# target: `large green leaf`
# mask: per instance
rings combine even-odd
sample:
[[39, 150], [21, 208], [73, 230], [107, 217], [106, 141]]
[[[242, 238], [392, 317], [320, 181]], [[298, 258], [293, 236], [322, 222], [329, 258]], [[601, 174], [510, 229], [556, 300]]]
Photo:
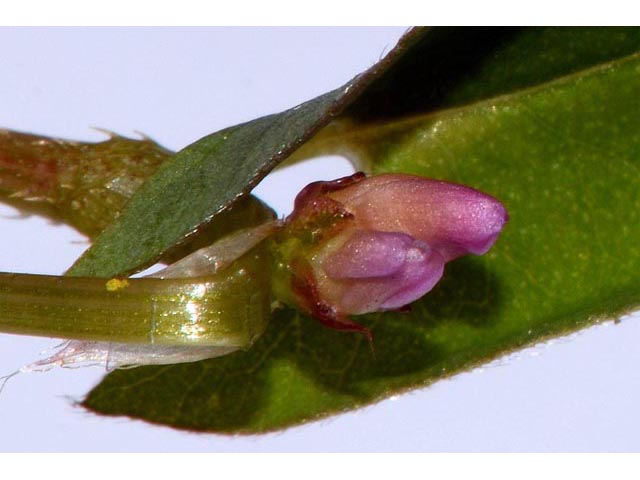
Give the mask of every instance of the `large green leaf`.
[[[85, 400], [85, 405], [101, 413], [133, 416], [182, 428], [223, 432], [260, 432], [283, 427], [363, 405], [393, 393], [429, 383], [535, 341], [608, 319], [640, 304], [640, 221], [637, 207], [640, 200], [640, 108], [640, 55], [624, 55], [637, 50], [637, 31], [551, 31], [528, 44], [519, 35], [511, 39], [523, 52], [508, 61], [499, 53], [511, 50], [503, 43], [479, 59], [469, 83], [452, 81], [451, 90], [433, 105], [450, 105], [444, 96], [485, 100], [466, 106], [379, 125], [358, 126], [325, 135], [311, 150], [345, 152], [378, 172], [399, 171], [458, 181], [491, 193], [505, 202], [512, 220], [488, 256], [460, 259], [448, 265], [443, 281], [407, 314], [392, 313], [371, 315], [364, 319], [375, 335], [374, 353], [362, 337], [330, 331], [288, 309], [276, 313], [266, 334], [250, 351], [191, 365], [142, 368], [111, 373]], [[492, 98], [479, 90], [464, 97], [465, 85], [480, 82], [484, 74], [527, 64], [555, 66], [547, 76], [535, 77], [541, 66], [521, 76], [529, 80], [515, 83], [494, 80], [504, 87], [486, 90], [500, 95]], [[544, 63], [545, 51], [533, 48], [542, 37], [566, 39], [570, 33], [576, 42], [567, 44], [567, 56]], [[606, 39], [606, 57], [615, 60], [585, 69], [606, 59], [589, 55], [591, 49], [577, 41], [578, 37]], [[356, 109], [352, 112], [365, 118], [383, 118]], [[563, 44], [558, 42], [553, 50], [559, 54]], [[570, 75], [550, 82], [560, 73]]]
[[487, 27], [481, 28], [448, 27], [429, 29], [423, 33], [416, 45], [391, 68], [378, 78], [349, 108], [347, 115], [370, 122], [428, 112], [462, 105], [541, 84], [590, 67], [632, 54], [640, 50], [640, 29], [636, 27], [622, 28], [586, 28], [582, 27], [560, 28], [503, 28]]

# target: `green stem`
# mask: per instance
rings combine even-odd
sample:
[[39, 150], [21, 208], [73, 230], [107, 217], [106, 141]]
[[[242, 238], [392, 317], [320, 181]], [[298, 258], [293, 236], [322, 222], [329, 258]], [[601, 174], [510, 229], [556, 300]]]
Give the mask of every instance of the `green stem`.
[[170, 279], [144, 278], [119, 280], [6, 273], [0, 273], [0, 332], [99, 341], [168, 345], [227, 346], [245, 348], [251, 345], [265, 329], [270, 315], [270, 282], [271, 256], [265, 241], [228, 266], [212, 276]]

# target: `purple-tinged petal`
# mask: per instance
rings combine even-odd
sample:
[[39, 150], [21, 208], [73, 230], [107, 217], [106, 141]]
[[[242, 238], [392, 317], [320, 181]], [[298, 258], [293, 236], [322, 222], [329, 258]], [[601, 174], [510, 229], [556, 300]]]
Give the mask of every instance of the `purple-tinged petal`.
[[393, 274], [385, 277], [373, 277], [339, 281], [339, 289], [335, 290], [340, 295], [334, 301], [340, 311], [351, 314], [361, 314], [386, 310], [394, 310], [402, 307], [418, 299], [432, 289], [442, 276], [444, 264], [443, 258], [436, 252], [428, 248], [421, 242], [417, 242], [407, 250], [403, 266]]
[[375, 277], [392, 275], [403, 267], [407, 255], [407, 251], [414, 242], [413, 238], [406, 234], [374, 231], [357, 231], [350, 236], [346, 242], [342, 245], [323, 262], [323, 267], [328, 276], [334, 279]]
[[338, 191], [329, 193], [330, 197], [342, 203], [346, 210], [354, 216], [358, 228], [391, 232], [402, 232], [421, 240], [437, 251], [448, 261], [468, 253], [483, 254], [492, 246], [509, 218], [504, 207], [496, 198], [466, 186], [414, 176], [401, 174], [386, 174], [368, 178]]
[[429, 256], [424, 260], [420, 259], [415, 248], [408, 252], [407, 257], [407, 261], [404, 268], [400, 273], [400, 278], [398, 282], [398, 286], [402, 286], [385, 300], [380, 307], [385, 310], [394, 310], [405, 306], [420, 298], [425, 294], [432, 290], [433, 288], [442, 277], [445, 263], [443, 257], [438, 253], [432, 250]]

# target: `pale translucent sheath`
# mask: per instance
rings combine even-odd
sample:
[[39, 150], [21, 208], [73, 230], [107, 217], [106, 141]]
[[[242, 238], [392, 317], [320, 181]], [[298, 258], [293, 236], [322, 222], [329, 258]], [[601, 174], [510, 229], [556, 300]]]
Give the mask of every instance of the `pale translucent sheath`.
[[3, 332], [96, 341], [164, 346], [205, 346], [247, 348], [259, 337], [266, 327], [269, 318], [271, 305], [269, 278], [271, 256], [263, 242], [225, 268], [212, 275], [190, 278], [100, 279], [5, 273], [0, 273], [0, 328]]

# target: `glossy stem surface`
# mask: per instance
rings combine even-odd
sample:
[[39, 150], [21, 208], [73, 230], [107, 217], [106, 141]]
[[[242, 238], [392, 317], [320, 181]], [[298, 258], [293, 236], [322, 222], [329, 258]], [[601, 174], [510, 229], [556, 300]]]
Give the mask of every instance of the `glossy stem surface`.
[[270, 315], [270, 255], [264, 242], [215, 275], [191, 278], [165, 279], [150, 278], [106, 279], [7, 273], [0, 273], [0, 332], [99, 341], [168, 345], [229, 346], [245, 348], [251, 345], [265, 329]]

